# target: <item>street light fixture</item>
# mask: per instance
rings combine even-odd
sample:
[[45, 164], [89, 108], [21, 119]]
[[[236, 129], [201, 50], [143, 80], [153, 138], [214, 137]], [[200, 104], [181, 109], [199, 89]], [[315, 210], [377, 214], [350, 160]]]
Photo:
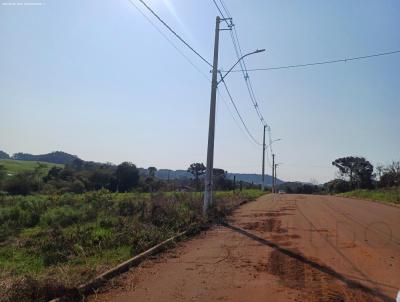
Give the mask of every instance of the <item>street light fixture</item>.
[[271, 146], [274, 142], [281, 141], [282, 140], [280, 137], [279, 139], [275, 139], [270, 142], [266, 147], [267, 148]]
[[254, 51], [246, 54], [244, 55], [240, 58], [238, 60], [223, 76], [221, 73], [221, 78], [218, 82], [217, 85], [224, 80], [226, 76], [230, 73], [237, 64], [246, 57], [250, 55], [260, 53], [265, 51], [265, 49], [258, 49]]

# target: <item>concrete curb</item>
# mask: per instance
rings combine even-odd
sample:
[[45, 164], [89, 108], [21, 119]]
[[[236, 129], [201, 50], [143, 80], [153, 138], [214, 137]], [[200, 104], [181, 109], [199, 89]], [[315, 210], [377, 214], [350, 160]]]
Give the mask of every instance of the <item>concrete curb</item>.
[[[131, 267], [136, 266], [141, 263], [144, 259], [161, 251], [164, 247], [173, 242], [177, 239], [183, 236], [190, 231], [186, 230], [166, 240], [143, 252], [126, 261], [107, 271], [101, 274], [92, 280], [85, 284], [79, 286], [75, 289], [79, 294], [83, 295], [87, 295], [92, 293], [103, 285], [109, 280], [129, 270]], [[59, 297], [48, 301], [51, 302], [62, 302], [64, 297]]]

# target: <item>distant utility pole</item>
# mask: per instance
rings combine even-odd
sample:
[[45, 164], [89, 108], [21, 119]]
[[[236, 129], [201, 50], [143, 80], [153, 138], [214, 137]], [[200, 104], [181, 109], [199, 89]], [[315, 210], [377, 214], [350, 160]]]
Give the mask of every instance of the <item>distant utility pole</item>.
[[208, 142], [207, 159], [205, 181], [205, 188], [203, 210], [203, 214], [205, 215], [209, 207], [212, 203], [212, 193], [213, 181], [212, 177], [213, 171], [214, 147], [215, 127], [216, 96], [218, 81], [217, 83], [218, 69], [218, 58], [219, 42], [220, 22], [220, 18], [218, 15], [216, 18], [215, 35], [214, 50], [213, 67], [212, 74], [211, 93], [210, 112], [209, 127]]
[[275, 193], [275, 154], [272, 154], [272, 193]]
[[274, 167], [275, 173], [274, 171], [275, 182], [273, 183], [276, 183], [277, 177], [277, 167], [283, 164], [281, 163], [276, 163], [275, 165], [274, 163]]
[[264, 191], [264, 187], [265, 185], [264, 181], [265, 175], [265, 151], [266, 147], [265, 142], [265, 134], [267, 126], [265, 125], [264, 124], [263, 131], [263, 145], [262, 162], [262, 182], [261, 187], [262, 191]]

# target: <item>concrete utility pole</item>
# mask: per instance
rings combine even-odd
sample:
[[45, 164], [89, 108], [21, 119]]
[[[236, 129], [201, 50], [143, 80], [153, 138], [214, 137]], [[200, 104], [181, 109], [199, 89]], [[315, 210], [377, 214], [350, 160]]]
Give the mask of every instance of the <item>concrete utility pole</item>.
[[272, 154], [272, 193], [275, 193], [275, 154]]
[[277, 174], [277, 167], [283, 164], [281, 163], [283, 162], [274, 164], [274, 168], [275, 172], [274, 171], [275, 182], [276, 184]]
[[[212, 203], [213, 177], [213, 170], [214, 148], [215, 126], [216, 97], [217, 89], [218, 84], [224, 81], [225, 78], [241, 60], [250, 55], [260, 53], [265, 51], [265, 49], [257, 50], [246, 54], [239, 58], [238, 60], [224, 75], [218, 71], [218, 60], [219, 40], [220, 24], [221, 20], [226, 21], [232, 18], [222, 19], [217, 15], [216, 20], [215, 35], [214, 50], [214, 54], [212, 74], [210, 111], [209, 130], [208, 140], [207, 159], [206, 173], [205, 178], [205, 187], [203, 209], [203, 214], [206, 215], [209, 207]], [[222, 78], [218, 81], [217, 76], [219, 72]], [[229, 29], [221, 29], [224, 30], [231, 30], [232, 25], [228, 25]]]
[[206, 214], [209, 207], [212, 203], [213, 171], [214, 147], [215, 127], [216, 96], [218, 81], [217, 83], [218, 69], [218, 54], [219, 46], [220, 18], [218, 15], [216, 18], [215, 35], [214, 51], [213, 66], [212, 74], [211, 95], [210, 110], [209, 129], [208, 140], [207, 161], [205, 181], [205, 188], [203, 208], [203, 214]]
[[265, 185], [264, 181], [265, 177], [265, 148], [266, 150], [265, 139], [266, 125], [264, 125], [263, 132], [263, 145], [262, 162], [262, 182], [261, 187], [262, 191], [264, 191], [264, 187]]

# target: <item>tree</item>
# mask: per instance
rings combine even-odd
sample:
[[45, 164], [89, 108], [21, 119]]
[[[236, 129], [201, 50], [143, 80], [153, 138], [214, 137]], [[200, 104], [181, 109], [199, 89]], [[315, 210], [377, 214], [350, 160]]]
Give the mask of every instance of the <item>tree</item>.
[[101, 167], [92, 172], [91, 171], [90, 177], [89, 175], [88, 179], [90, 183], [90, 188], [95, 190], [99, 190], [104, 188], [112, 190], [112, 186], [111, 186], [115, 177], [113, 174], [114, 174], [112, 170], [105, 167]]
[[6, 176], [6, 170], [4, 166], [2, 165], [0, 165], [0, 191], [3, 186], [3, 182]]
[[41, 185], [41, 179], [37, 177], [36, 173], [33, 171], [26, 171], [15, 175], [8, 179], [5, 185], [5, 190], [11, 194], [16, 195], [27, 195], [32, 192], [36, 192], [40, 189]]
[[400, 185], [400, 161], [396, 161], [398, 162], [392, 162], [391, 164], [384, 168], [378, 184], [381, 187], [389, 187], [396, 186]]
[[379, 180], [380, 180], [385, 170], [385, 169], [384, 165], [380, 164], [379, 163], [376, 167], [376, 170], [378, 174]]
[[56, 179], [58, 178], [63, 169], [59, 167], [53, 166], [48, 172], [47, 176], [44, 177], [45, 182], [46, 181]]
[[137, 186], [137, 185], [139, 181], [139, 172], [136, 166], [133, 164], [129, 162], [124, 162], [117, 166], [116, 173], [116, 179], [118, 190], [122, 192], [126, 192]]
[[329, 182], [324, 185], [329, 193], [334, 193], [334, 194], [338, 193], [342, 193], [346, 192], [350, 190], [349, 184], [350, 183], [342, 179], [335, 179]]
[[213, 181], [215, 189], [224, 190], [230, 190], [234, 188], [233, 185], [233, 181], [228, 179], [227, 180], [226, 173], [227, 173], [225, 170], [217, 168], [214, 168], [213, 171]]
[[72, 169], [78, 171], [82, 170], [82, 169], [84, 165], [84, 161], [78, 158], [77, 158], [73, 160], [72, 161], [68, 166]]
[[149, 167], [148, 170], [148, 174], [150, 178], [155, 178], [155, 174], [157, 170], [155, 167]]
[[11, 157], [5, 152], [0, 150], [0, 159], [8, 159]]
[[373, 166], [369, 161], [362, 157], [356, 157], [351, 156], [347, 157], [339, 158], [331, 163], [338, 168], [341, 175], [345, 176], [349, 178], [350, 187], [354, 189], [355, 188], [369, 188], [372, 186]]
[[199, 180], [200, 176], [204, 175], [206, 168], [203, 163], [192, 163], [189, 167], [187, 171], [192, 174], [195, 178], [196, 186], [196, 190], [199, 191]]

